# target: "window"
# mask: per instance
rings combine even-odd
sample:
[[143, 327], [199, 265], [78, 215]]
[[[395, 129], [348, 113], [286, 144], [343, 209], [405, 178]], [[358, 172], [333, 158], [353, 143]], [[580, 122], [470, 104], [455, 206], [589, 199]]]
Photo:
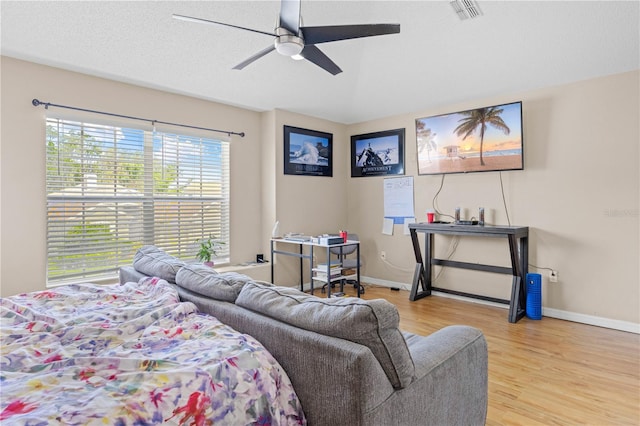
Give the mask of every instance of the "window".
[[72, 280], [112, 277], [120, 266], [130, 264], [137, 249], [143, 245], [153, 244], [177, 257], [194, 260], [198, 239], [213, 236], [224, 243], [218, 253], [218, 260], [229, 260], [229, 143], [221, 141], [175, 134], [47, 118], [46, 137], [47, 150], [46, 162], [48, 282], [56, 283]]

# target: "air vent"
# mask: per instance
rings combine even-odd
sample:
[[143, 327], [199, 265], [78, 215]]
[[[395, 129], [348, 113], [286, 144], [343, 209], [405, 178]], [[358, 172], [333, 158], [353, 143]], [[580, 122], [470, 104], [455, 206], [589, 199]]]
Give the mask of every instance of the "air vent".
[[465, 20], [471, 18], [476, 18], [480, 16], [481, 12], [478, 6], [475, 1], [471, 0], [454, 0], [449, 2], [461, 20]]

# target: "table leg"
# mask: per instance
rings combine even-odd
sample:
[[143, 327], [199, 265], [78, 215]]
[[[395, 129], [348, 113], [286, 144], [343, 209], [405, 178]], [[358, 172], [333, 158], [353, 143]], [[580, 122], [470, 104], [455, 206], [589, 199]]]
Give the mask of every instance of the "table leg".
[[416, 263], [415, 265], [412, 283], [412, 288], [411, 288], [409, 300], [413, 301], [417, 300], [417, 292], [419, 283], [420, 283], [423, 272], [422, 264], [420, 263]]
[[[413, 280], [409, 299], [411, 302], [431, 294], [431, 262], [430, 260], [432, 256], [432, 234], [425, 234], [425, 255], [426, 263], [423, 261], [422, 254], [416, 231], [414, 229], [410, 229], [410, 233], [412, 241], [416, 263], [415, 266]], [[422, 288], [422, 291], [418, 292], [418, 287], [420, 284]]]
[[[528, 273], [528, 236], [520, 237], [520, 256], [521, 268], [520, 268], [522, 283], [527, 282], [526, 277]], [[523, 288], [520, 301], [522, 310], [526, 310], [526, 293]], [[525, 284], [525, 289], [527, 285]]]
[[510, 303], [509, 308], [509, 322], [514, 323], [518, 321], [521, 317], [520, 301], [522, 281], [520, 276], [513, 276], [512, 285], [512, 291]]
[[327, 298], [331, 298], [331, 270], [330, 253], [330, 249], [327, 245], [326, 253], [327, 265], [327, 275], [326, 273], [327, 281]]
[[[313, 271], [312, 272], [313, 265], [313, 246], [311, 246], [310, 249], [310, 272], [309, 270], [310, 276], [310, 294], [314, 294], [314, 290]], [[303, 269], [302, 266], [302, 257], [301, 260], [301, 269], [300, 273], [301, 285], [301, 291], [304, 291]], [[300, 247], [302, 251], [302, 243]]]
[[525, 256], [525, 253], [518, 254], [518, 248], [522, 249], [522, 245], [518, 245], [517, 239], [515, 235], [509, 235], [508, 238], [509, 244], [513, 278], [512, 283], [512, 292], [510, 302], [509, 317], [509, 321], [513, 323], [517, 322], [524, 314], [525, 310], [526, 298], [523, 287], [525, 280], [523, 277], [522, 261]]
[[357, 276], [357, 295], [359, 299], [361, 297], [361, 293], [360, 266], [360, 244], [356, 244], [356, 249], [357, 257], [356, 255], [357, 262], [356, 266]]
[[433, 268], [432, 263], [433, 256], [434, 234], [430, 233], [425, 233], [425, 257], [426, 263], [424, 266], [424, 276], [422, 284], [423, 288], [423, 291], [430, 295], [432, 286], [432, 272]]
[[415, 229], [410, 229], [410, 235], [414, 252], [415, 262], [416, 260], [409, 300], [414, 301], [416, 300], [417, 292], [422, 276], [422, 266], [422, 256], [421, 251], [417, 237], [417, 233]]
[[274, 266], [275, 262], [274, 253], [274, 241], [272, 240], [270, 241], [271, 259], [271, 263], [270, 267], [271, 271], [271, 283], [274, 283]]

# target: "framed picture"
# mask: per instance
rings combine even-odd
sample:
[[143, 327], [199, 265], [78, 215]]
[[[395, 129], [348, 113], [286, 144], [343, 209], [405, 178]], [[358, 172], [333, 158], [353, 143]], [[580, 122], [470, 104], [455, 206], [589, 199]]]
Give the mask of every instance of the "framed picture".
[[351, 136], [351, 177], [357, 177], [391, 175], [405, 175], [404, 161], [405, 129], [396, 129], [372, 133]]
[[284, 125], [284, 174], [293, 175], [332, 176], [332, 153], [333, 135], [328, 133], [294, 127]]
[[523, 157], [523, 135], [522, 102], [490, 106], [464, 111], [416, 119], [416, 135], [418, 166], [418, 175], [513, 170], [522, 170], [524, 166]]

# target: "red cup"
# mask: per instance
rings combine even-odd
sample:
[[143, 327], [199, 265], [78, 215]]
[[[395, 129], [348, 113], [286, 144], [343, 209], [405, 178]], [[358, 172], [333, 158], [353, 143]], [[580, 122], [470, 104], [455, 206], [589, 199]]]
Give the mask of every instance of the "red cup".
[[434, 212], [427, 212], [427, 219], [428, 223], [432, 223], [434, 222], [435, 214]]
[[343, 238], [344, 243], [348, 242], [347, 241], [348, 235], [347, 231], [340, 231], [339, 235]]

